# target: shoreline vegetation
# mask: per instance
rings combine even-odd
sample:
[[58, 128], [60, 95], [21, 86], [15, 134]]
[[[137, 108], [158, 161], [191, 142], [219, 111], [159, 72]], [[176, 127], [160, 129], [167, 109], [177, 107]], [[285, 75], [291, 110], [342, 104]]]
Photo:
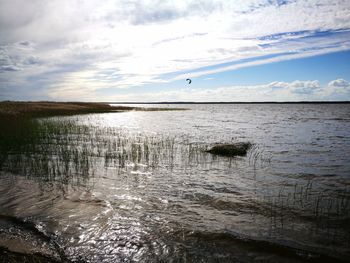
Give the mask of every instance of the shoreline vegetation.
[[[0, 104], [0, 123], [1, 127], [0, 132], [0, 171], [4, 158], [5, 160], [8, 152], [9, 151], [22, 149], [24, 145], [34, 144], [47, 128], [48, 124], [42, 123], [37, 118], [55, 117], [87, 114], [102, 113], [106, 113], [134, 111], [162, 111], [187, 110], [183, 108], [151, 108], [120, 106], [112, 106], [106, 103], [82, 102], [48, 102], [44, 101], [40, 102], [33, 102], [29, 101], [25, 102], [13, 101], [2, 101]], [[58, 124], [54, 122], [50, 122], [50, 127], [57, 132], [60, 130], [68, 130], [66, 129], [74, 124], [67, 122], [62, 127]]]
[[0, 116], [3, 117], [7, 116], [12, 117], [22, 116], [25, 117], [45, 117], [67, 115], [85, 114], [94, 113], [107, 113], [111, 112], [136, 111], [160, 111], [183, 110], [187, 110], [183, 108], [149, 108], [126, 106], [112, 106], [106, 103], [82, 102], [24, 102], [8, 101], [4, 101], [0, 103]]

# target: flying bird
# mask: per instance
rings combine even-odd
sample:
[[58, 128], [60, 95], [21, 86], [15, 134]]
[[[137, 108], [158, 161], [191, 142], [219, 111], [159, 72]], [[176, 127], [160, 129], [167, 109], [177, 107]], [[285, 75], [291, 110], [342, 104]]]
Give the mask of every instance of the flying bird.
[[188, 81], [188, 84], [191, 84], [192, 80], [188, 78], [185, 80]]

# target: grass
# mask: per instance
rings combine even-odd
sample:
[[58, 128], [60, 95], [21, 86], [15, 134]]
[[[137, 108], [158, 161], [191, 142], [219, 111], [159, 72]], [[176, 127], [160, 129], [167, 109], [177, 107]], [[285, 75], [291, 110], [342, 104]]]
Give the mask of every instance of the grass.
[[[95, 141], [100, 141], [100, 138], [92, 138], [90, 135], [96, 132], [85, 126], [77, 126], [73, 122], [47, 121], [37, 120], [42, 117], [63, 116], [80, 114], [101, 113], [116, 112], [136, 110], [139, 111], [151, 111], [184, 110], [179, 108], [147, 108], [120, 106], [112, 106], [102, 103], [68, 102], [21, 102], [5, 101], [0, 103], [0, 168], [19, 172], [20, 167], [26, 167], [26, 172], [22, 171], [21, 173], [45, 174], [49, 177], [61, 177], [65, 174], [64, 182], [75, 173], [80, 174], [87, 174], [89, 156], [94, 154], [100, 157], [104, 154], [107, 162], [109, 158], [119, 157], [121, 162], [130, 157], [124, 155], [129, 152], [124, 150], [117, 156], [113, 153], [106, 152], [104, 147], [109, 143], [96, 146]], [[136, 151], [134, 146], [132, 150], [134, 156]], [[72, 171], [71, 167], [75, 167], [76, 171]], [[107, 149], [112, 148], [109, 144]], [[84, 172], [78, 170], [83, 168]], [[148, 157], [150, 153], [145, 153]], [[148, 149], [147, 145], [144, 149]]]
[[107, 169], [112, 166], [121, 171], [127, 169], [129, 164], [142, 165], [152, 169], [162, 166], [172, 167], [176, 161], [174, 156], [187, 156], [185, 152], [190, 153], [187, 146], [176, 143], [174, 138], [156, 135], [148, 136], [137, 134], [129, 134], [113, 128], [102, 128], [77, 125], [72, 121], [47, 119], [10, 118], [6, 129], [0, 131], [0, 170], [28, 177], [36, 177], [46, 181], [56, 181], [66, 184], [80, 184], [85, 182], [94, 175], [94, 171]]
[[66, 115], [98, 113], [115, 112], [136, 110], [139, 111], [163, 111], [182, 110], [186, 110], [183, 108], [143, 108], [139, 107], [119, 106], [112, 106], [108, 104], [102, 103], [74, 102], [24, 102], [4, 101], [0, 103], [0, 116], [10, 116], [39, 117], [59, 116]]
[[10, 101], [6, 102], [0, 102], [0, 115], [22, 116], [31, 117], [42, 117], [62, 115], [82, 114], [86, 113], [90, 113], [109, 112], [121, 110], [131, 110], [135, 108], [131, 107], [113, 107], [107, 104], [97, 103], [88, 103], [66, 102], [68, 103], [60, 102], [13, 102]]

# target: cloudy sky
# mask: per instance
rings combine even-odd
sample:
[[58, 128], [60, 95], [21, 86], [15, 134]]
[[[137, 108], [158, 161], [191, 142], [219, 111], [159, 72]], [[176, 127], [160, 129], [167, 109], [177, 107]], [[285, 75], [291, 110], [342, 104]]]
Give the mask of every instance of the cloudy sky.
[[[350, 100], [350, 0], [189, 0], [185, 1], [115, 0], [0, 0], [0, 100], [113, 101], [287, 101], [314, 100]], [[192, 84], [187, 84], [186, 78], [192, 78]]]

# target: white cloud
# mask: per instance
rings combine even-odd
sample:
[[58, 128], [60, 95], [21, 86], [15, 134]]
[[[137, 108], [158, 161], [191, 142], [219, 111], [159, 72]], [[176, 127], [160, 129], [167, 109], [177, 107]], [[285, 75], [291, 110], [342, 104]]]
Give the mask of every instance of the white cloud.
[[[263, 0], [213, 1], [174, 1], [84, 0], [80, 1], [58, 0], [43, 1], [9, 0], [0, 0], [0, 69], [2, 89], [23, 85], [28, 86], [28, 90], [37, 83], [51, 97], [66, 93], [67, 89], [74, 90], [84, 96], [99, 89], [114, 87], [115, 89], [154, 83], [167, 82], [178, 79], [213, 74], [224, 71], [250, 66], [350, 49], [349, 31], [345, 30], [350, 28], [350, 3], [346, 0], [329, 1], [325, 0], [302, 0], [290, 1], [282, 5], [277, 2]], [[214, 69], [199, 70], [191, 74], [185, 73], [193, 70], [235, 61], [234, 65], [218, 67]], [[321, 32], [336, 32], [330, 37], [325, 34], [317, 34]], [[174, 77], [164, 77], [181, 71]]]
[[332, 87], [341, 88], [348, 88], [350, 87], [350, 83], [347, 81], [343, 79], [336, 79], [338, 80], [334, 80], [330, 82], [329, 82], [328, 86]]
[[[251, 102], [274, 101], [313, 101], [344, 100], [344, 96], [349, 99], [350, 93], [350, 83], [341, 79], [332, 81], [326, 85], [320, 85], [318, 81], [314, 80], [302, 81], [298, 80], [291, 82], [274, 82], [262, 85], [232, 86], [225, 86], [212, 89], [195, 89], [191, 88], [176, 90], [158, 92], [128, 93], [120, 94], [112, 96], [106, 96], [100, 95], [102, 101], [110, 101], [121, 102], [132, 101], [136, 102], [179, 101], [193, 101], [212, 102], [233, 101]], [[334, 86], [334, 83], [343, 83], [342, 86]], [[93, 96], [97, 96], [96, 92]], [[90, 100], [87, 96], [86, 100]]]
[[328, 88], [324, 90], [323, 91], [323, 95], [331, 99], [338, 100], [349, 100], [350, 94], [350, 83], [347, 81], [343, 79], [336, 79], [338, 80], [334, 80], [328, 83]]

